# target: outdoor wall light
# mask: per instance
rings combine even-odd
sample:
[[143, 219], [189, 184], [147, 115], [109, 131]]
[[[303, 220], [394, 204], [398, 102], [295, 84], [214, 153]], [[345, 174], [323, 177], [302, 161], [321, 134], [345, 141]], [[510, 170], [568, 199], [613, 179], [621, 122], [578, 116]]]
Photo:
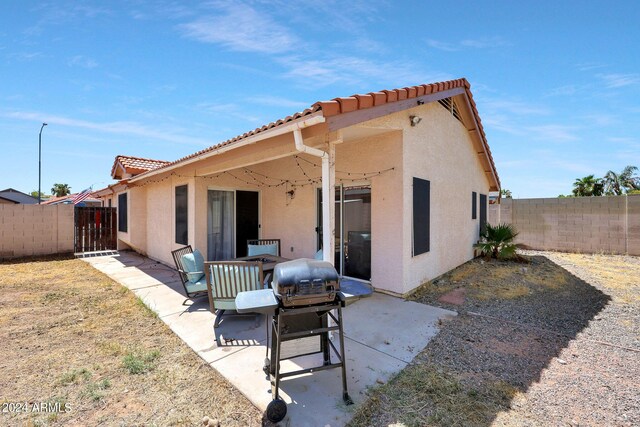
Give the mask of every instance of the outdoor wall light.
[[408, 118], [410, 118], [410, 123], [412, 127], [416, 126], [417, 124], [421, 122], [422, 118], [418, 116], [412, 115]]

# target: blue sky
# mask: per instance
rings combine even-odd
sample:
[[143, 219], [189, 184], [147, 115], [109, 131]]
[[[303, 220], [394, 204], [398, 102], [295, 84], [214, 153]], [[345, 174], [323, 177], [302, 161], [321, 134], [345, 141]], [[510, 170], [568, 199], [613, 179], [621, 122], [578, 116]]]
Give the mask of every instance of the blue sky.
[[640, 167], [640, 4], [632, 1], [487, 1], [411, 2], [391, 1], [307, 2], [273, 1], [234, 2], [130, 1], [31, 1], [5, 0], [0, 3], [0, 143], [3, 155], [0, 189], [11, 187], [27, 192], [38, 189], [38, 134], [42, 121], [50, 124], [43, 131], [42, 187], [47, 193], [54, 182], [69, 184], [74, 192], [92, 185], [96, 189], [111, 183], [110, 168], [118, 153], [171, 161], [307, 107], [318, 100], [464, 77], [469, 80], [503, 186], [517, 197], [543, 197], [569, 193], [575, 178], [594, 173], [597, 177], [630, 164]]

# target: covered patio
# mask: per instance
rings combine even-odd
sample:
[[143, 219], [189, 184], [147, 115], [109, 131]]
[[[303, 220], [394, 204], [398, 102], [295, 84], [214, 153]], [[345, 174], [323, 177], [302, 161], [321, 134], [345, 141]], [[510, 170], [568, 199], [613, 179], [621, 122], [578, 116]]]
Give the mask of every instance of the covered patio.
[[[206, 298], [201, 298], [189, 306], [182, 305], [184, 298], [181, 282], [176, 271], [160, 263], [133, 252], [127, 251], [104, 257], [85, 258], [85, 261], [131, 290], [209, 365], [219, 371], [255, 405], [263, 412], [271, 400], [270, 383], [262, 370], [266, 349], [265, 316], [228, 317], [214, 330], [214, 314], [209, 311]], [[377, 293], [370, 297], [348, 306], [344, 311], [344, 319], [347, 377], [349, 393], [356, 405], [365, 399], [367, 389], [387, 380], [406, 366], [427, 344], [436, 333], [439, 320], [457, 313]], [[288, 413], [283, 425], [309, 426], [324, 425], [338, 426], [346, 424], [351, 417], [351, 408], [342, 403], [341, 379], [338, 370], [328, 370], [286, 379], [281, 384], [281, 394], [288, 406]], [[315, 362], [308, 356], [283, 362], [283, 370], [294, 370]], [[193, 385], [197, 388], [197, 377]]]

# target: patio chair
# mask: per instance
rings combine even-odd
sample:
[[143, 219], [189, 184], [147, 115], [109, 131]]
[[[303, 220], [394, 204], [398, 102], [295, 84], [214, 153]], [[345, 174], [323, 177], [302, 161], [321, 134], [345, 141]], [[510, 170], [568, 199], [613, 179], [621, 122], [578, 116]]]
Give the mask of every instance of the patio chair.
[[262, 262], [234, 261], [209, 261], [204, 263], [207, 289], [209, 296], [209, 300], [211, 312], [216, 312], [216, 316], [214, 328], [218, 327], [223, 314], [228, 310], [236, 310], [235, 298], [239, 292], [263, 289], [265, 281], [263, 275]]
[[280, 239], [251, 239], [247, 241], [247, 255], [249, 256], [266, 254], [278, 256], [281, 256], [281, 250]]
[[204, 259], [198, 250], [193, 251], [191, 246], [189, 245], [171, 252], [174, 261], [187, 298], [183, 303], [185, 306], [187, 301], [200, 297], [208, 296], [204, 267]]

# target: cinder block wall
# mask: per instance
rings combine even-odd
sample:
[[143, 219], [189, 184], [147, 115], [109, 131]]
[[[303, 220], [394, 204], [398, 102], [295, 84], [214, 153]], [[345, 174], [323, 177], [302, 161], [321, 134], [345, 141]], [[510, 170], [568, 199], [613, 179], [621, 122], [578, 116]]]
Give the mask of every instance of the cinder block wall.
[[502, 199], [500, 205], [493, 205], [495, 212], [490, 211], [489, 222], [495, 225], [499, 222], [513, 224], [520, 233], [516, 241], [534, 249], [592, 253], [600, 252], [621, 254], [640, 255], [640, 195], [624, 196], [533, 199]]
[[0, 259], [14, 258], [18, 257], [73, 252], [74, 246], [74, 205], [41, 205], [1, 204], [0, 209]]

